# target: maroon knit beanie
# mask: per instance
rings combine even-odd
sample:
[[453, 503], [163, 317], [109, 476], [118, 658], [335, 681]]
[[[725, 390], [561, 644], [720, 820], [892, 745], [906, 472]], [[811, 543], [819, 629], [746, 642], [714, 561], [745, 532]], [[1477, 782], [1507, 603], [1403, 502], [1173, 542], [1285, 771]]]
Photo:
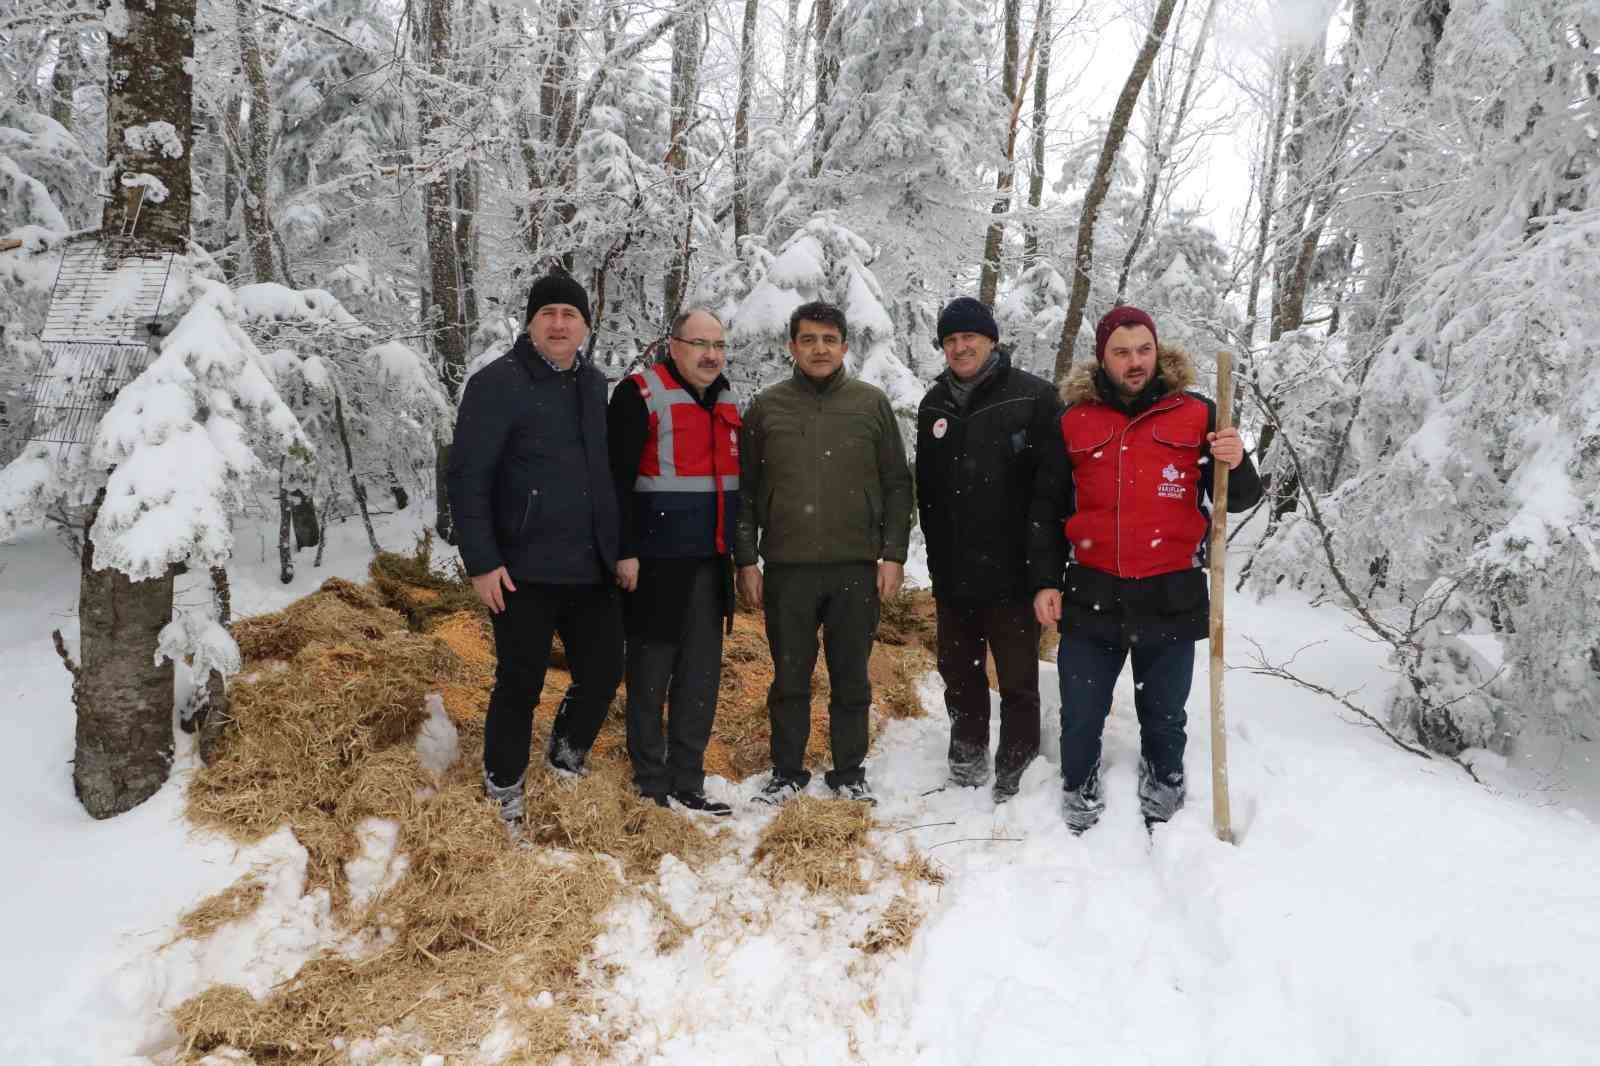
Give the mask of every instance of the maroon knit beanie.
[[1131, 305], [1116, 306], [1099, 320], [1095, 330], [1096, 354], [1097, 361], [1103, 362], [1107, 344], [1113, 331], [1126, 326], [1141, 325], [1149, 329], [1153, 338], [1159, 346], [1159, 340], [1155, 323], [1148, 313]]

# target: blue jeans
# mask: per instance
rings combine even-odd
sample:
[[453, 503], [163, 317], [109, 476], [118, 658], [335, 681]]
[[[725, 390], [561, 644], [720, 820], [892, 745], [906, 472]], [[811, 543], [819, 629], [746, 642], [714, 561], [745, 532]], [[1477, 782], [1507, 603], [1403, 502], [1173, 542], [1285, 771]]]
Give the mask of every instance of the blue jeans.
[[[1177, 791], [1177, 802], [1181, 805], [1187, 700], [1193, 677], [1194, 641], [1147, 641], [1132, 644], [1135, 705], [1141, 733], [1141, 796], [1147, 776]], [[1058, 654], [1058, 669], [1061, 693], [1061, 766], [1064, 791], [1075, 792], [1083, 787], [1100, 764], [1104, 726], [1110, 710], [1114, 686], [1130, 649], [1114, 643], [1063, 634]]]

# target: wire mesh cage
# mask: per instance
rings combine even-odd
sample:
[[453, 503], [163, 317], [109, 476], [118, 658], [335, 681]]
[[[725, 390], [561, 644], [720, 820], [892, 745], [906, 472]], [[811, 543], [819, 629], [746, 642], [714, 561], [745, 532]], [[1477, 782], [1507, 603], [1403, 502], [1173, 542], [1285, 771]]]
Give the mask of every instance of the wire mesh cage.
[[70, 243], [64, 248], [41, 339], [44, 354], [29, 384], [23, 418], [25, 439], [66, 448], [86, 443], [120, 391], [149, 365], [157, 335], [159, 310], [175, 254], [143, 250], [133, 241], [103, 238]]

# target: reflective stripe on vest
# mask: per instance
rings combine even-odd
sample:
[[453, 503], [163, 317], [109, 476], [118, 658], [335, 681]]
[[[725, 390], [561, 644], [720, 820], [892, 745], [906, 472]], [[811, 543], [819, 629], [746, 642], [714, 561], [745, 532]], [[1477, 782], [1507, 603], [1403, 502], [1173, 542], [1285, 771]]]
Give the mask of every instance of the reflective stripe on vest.
[[[740, 488], [737, 464], [731, 472], [710, 469], [718, 450], [713, 441], [707, 452], [707, 469], [679, 471], [674, 443], [675, 429], [674, 407], [689, 406], [704, 414], [698, 399], [673, 378], [665, 363], [659, 363], [644, 372], [632, 375], [651, 418], [651, 426], [633, 489], [639, 492], [713, 492], [719, 485], [724, 492]], [[714, 430], [731, 433], [730, 452], [737, 453], [737, 409], [732, 403], [720, 402], [715, 405], [716, 412], [710, 415]]]
[[[720, 401], [708, 412], [696, 397], [675, 379], [664, 361], [632, 377], [649, 413], [649, 428], [633, 489], [639, 494], [672, 493], [697, 493], [715, 496], [714, 546], [718, 553], [728, 552], [725, 494], [739, 490], [738, 455], [739, 416], [735, 404]], [[689, 455], [690, 469], [680, 469], [678, 438], [680, 427], [683, 433], [704, 433], [702, 440], [685, 439], [683, 451]], [[692, 425], [676, 426], [680, 411]]]

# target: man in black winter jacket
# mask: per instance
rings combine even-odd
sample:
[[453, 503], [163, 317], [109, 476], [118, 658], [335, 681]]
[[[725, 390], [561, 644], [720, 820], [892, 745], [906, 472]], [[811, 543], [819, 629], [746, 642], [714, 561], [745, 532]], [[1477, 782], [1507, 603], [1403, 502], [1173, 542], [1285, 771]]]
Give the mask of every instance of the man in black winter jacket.
[[946, 705], [951, 721], [949, 769], [954, 784], [974, 788], [988, 781], [990, 699], [984, 659], [993, 653], [1001, 697], [1000, 741], [995, 757], [994, 799], [1001, 803], [1015, 795], [1023, 771], [1039, 751], [1040, 731], [1038, 660], [1039, 623], [1035, 620], [1026, 563], [1028, 505], [1032, 494], [1035, 458], [1027, 436], [1030, 423], [1053, 420], [1060, 408], [1051, 384], [1010, 364], [1008, 352], [998, 347], [998, 326], [986, 305], [964, 296], [946, 306], [938, 319], [938, 338], [948, 366], [926, 393], [919, 408], [916, 459], [917, 496], [937, 608], [938, 667], [946, 685]]
[[520, 820], [523, 810], [523, 781], [530, 754], [532, 720], [547, 670], [553, 632], [561, 635], [573, 680], [556, 714], [547, 748], [547, 762], [558, 771], [580, 773], [623, 674], [623, 628], [615, 572], [618, 560], [619, 518], [606, 445], [606, 380], [581, 352], [590, 331], [588, 296], [569, 276], [552, 273], [533, 284], [528, 301], [526, 331], [508, 353], [470, 377], [461, 400], [449, 464], [448, 489], [462, 560], [480, 598], [490, 609], [496, 644], [496, 677], [485, 724], [485, 789], [509, 823]]

